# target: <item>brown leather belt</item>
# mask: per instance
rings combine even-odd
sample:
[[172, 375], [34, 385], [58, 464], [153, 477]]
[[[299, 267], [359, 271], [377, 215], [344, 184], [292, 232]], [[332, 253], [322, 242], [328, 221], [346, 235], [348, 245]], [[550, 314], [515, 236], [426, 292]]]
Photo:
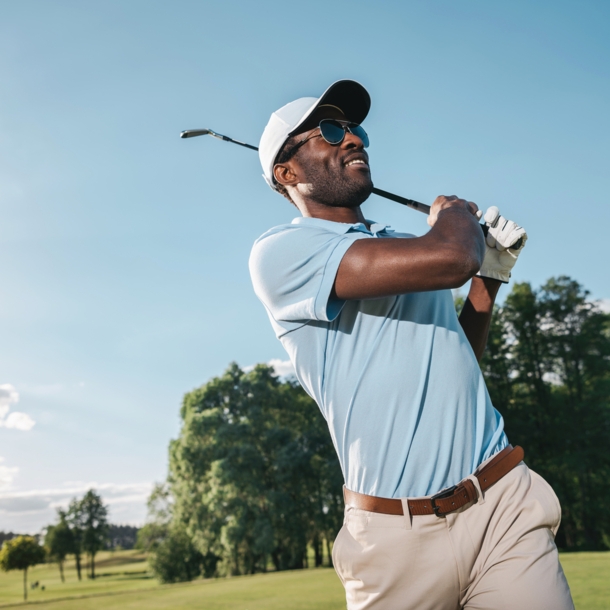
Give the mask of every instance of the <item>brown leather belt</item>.
[[[455, 486], [430, 497], [415, 499], [408, 499], [408, 504], [411, 515], [424, 515], [435, 514], [439, 517], [452, 512], [471, 502], [477, 502], [477, 492], [474, 483], [469, 479], [465, 479]], [[488, 462], [480, 471], [474, 472], [483, 493], [509, 472], [524, 459], [524, 450], [519, 446], [513, 447], [508, 445]], [[366, 511], [394, 515], [404, 515], [402, 500], [377, 497], [359, 493], [344, 488], [344, 499], [346, 504]]]

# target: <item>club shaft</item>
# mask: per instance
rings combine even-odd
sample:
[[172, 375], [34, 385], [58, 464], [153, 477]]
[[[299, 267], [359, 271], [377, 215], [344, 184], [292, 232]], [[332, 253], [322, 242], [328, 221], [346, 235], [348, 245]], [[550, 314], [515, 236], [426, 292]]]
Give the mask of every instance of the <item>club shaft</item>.
[[258, 151], [258, 147], [239, 141], [233, 139], [223, 135], [219, 134], [218, 135], [214, 135], [214, 137], [239, 145], [252, 150]]
[[402, 197], [378, 188], [374, 187], [371, 191], [375, 194], [401, 204], [428, 215], [430, 214], [430, 206], [407, 198]]
[[[427, 215], [430, 215], [431, 206], [411, 199], [405, 198], [381, 189], [374, 187], [372, 193], [406, 206]], [[180, 133], [180, 138], [186, 138], [204, 135], [208, 135], [224, 141], [233, 143], [258, 152], [258, 147], [236, 140], [208, 129], [201, 129], [199, 130], [186, 130]], [[519, 239], [511, 248], [517, 249], [521, 247], [522, 239]], [[485, 225], [481, 225], [484, 234], [487, 235], [488, 227]]]
[[[407, 198], [402, 197], [378, 188], [373, 188], [372, 192], [377, 195], [409, 207], [413, 209], [426, 214], [430, 214], [430, 206]], [[201, 135], [208, 135], [224, 141], [233, 143], [252, 150], [258, 151], [258, 147], [231, 138], [208, 129], [203, 129], [199, 130], [186, 130], [181, 133], [181, 138], [195, 137]]]

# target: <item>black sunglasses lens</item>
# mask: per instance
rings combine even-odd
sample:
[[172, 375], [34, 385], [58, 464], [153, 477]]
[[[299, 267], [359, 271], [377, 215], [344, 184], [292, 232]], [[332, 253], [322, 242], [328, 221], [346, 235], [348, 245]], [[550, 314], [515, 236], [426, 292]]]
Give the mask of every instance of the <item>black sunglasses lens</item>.
[[[345, 128], [343, 124], [331, 119], [323, 119], [319, 125], [322, 137], [329, 143], [332, 145], [340, 144], [343, 140], [345, 135]], [[348, 123], [347, 128], [350, 132], [358, 137], [362, 141], [365, 148], [369, 147], [369, 139], [367, 133], [360, 125], [353, 123]]]
[[322, 120], [319, 125], [321, 134], [326, 141], [332, 145], [336, 145], [342, 142], [345, 134], [345, 131], [341, 124], [335, 121], [326, 119], [328, 120]]
[[349, 127], [350, 132], [359, 138], [362, 142], [364, 147], [367, 148], [369, 145], [369, 139], [367, 134], [365, 130], [359, 125], [350, 124]]

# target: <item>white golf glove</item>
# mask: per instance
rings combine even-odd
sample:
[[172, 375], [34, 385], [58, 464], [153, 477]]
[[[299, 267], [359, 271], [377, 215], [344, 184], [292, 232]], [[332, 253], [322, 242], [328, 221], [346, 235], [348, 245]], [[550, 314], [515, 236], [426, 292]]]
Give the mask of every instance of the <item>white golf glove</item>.
[[[507, 284], [510, 278], [512, 269], [527, 240], [527, 235], [524, 229], [512, 221], [508, 220], [501, 216], [497, 207], [493, 206], [484, 213], [485, 224], [488, 228], [486, 239], [486, 250], [482, 266], [477, 276], [499, 280]], [[511, 248], [517, 244], [519, 248]]]

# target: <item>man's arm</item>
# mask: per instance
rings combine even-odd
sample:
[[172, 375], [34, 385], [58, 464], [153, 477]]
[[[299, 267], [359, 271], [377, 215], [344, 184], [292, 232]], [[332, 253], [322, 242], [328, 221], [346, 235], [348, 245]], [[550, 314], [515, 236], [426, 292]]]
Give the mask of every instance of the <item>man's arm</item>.
[[472, 203], [453, 197], [439, 197], [434, 202], [429, 220], [433, 228], [423, 237], [407, 239], [364, 239], [356, 241], [348, 250], [341, 261], [335, 280], [334, 291], [336, 297], [343, 300], [375, 298], [407, 293], [460, 287], [474, 276], [481, 266], [485, 251], [484, 237], [475, 215], [478, 208]]
[[499, 280], [480, 277], [473, 277], [468, 296], [464, 304], [459, 320], [464, 332], [470, 343], [478, 361], [482, 359], [486, 344], [495, 299], [501, 283]]

